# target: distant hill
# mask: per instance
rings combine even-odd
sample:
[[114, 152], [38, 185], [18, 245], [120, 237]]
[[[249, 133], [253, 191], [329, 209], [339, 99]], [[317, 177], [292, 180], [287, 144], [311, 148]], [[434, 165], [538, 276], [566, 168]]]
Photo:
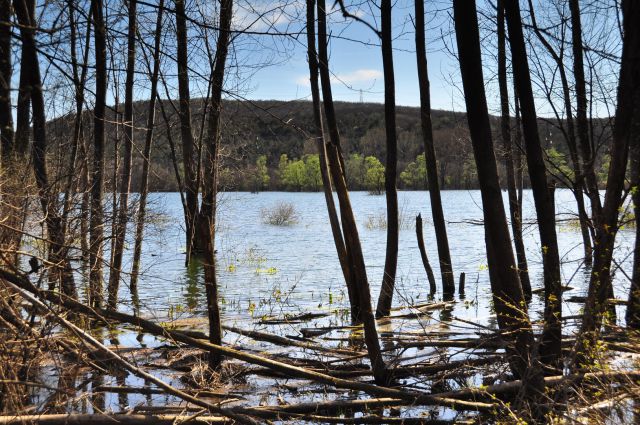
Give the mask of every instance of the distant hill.
[[[259, 157], [265, 156], [269, 182], [258, 189], [265, 190], [292, 190], [281, 181], [280, 158], [285, 153], [290, 161], [317, 153], [315, 142], [308, 137], [313, 126], [312, 103], [305, 101], [224, 101], [222, 123], [223, 186], [230, 190], [255, 190], [256, 163]], [[446, 189], [476, 188], [475, 166], [464, 113], [438, 110], [432, 110], [432, 117], [436, 150], [442, 187]], [[335, 106], [342, 138], [343, 151], [347, 160], [357, 154], [363, 157], [373, 156], [385, 164], [384, 108], [383, 104], [336, 102]], [[177, 185], [172, 161], [170, 138], [174, 145], [179, 165], [181, 157], [178, 117], [170, 101], [163, 100], [164, 114], [161, 107], [157, 106], [155, 135], [152, 153], [152, 175], [150, 179], [151, 190], [159, 191], [177, 190]], [[397, 107], [398, 148], [398, 173], [406, 169], [423, 151], [419, 107]], [[149, 102], [137, 102], [134, 107], [135, 142], [137, 147], [135, 164], [140, 165], [144, 139], [144, 132]], [[559, 156], [568, 158], [566, 145], [560, 132], [551, 122], [540, 120], [544, 148], [554, 147]], [[73, 116], [65, 116], [48, 123], [49, 134], [63, 146], [71, 137]], [[114, 122], [115, 112], [111, 110], [109, 118], [106, 157], [107, 177], [112, 175], [116, 134]], [[201, 135], [203, 99], [192, 100], [192, 116], [193, 130], [197, 141]], [[349, 176], [352, 189], [363, 189], [363, 182], [356, 178], [357, 172], [351, 172]], [[399, 178], [400, 188], [423, 188], [424, 185]], [[139, 187], [139, 171], [141, 167], [135, 166], [132, 180], [133, 191]], [[92, 123], [90, 113], [84, 115], [85, 133], [90, 136]], [[499, 156], [501, 151], [500, 138], [494, 137], [494, 145]], [[492, 125], [497, 132], [499, 120], [492, 116]], [[351, 167], [347, 164], [348, 175]], [[504, 169], [500, 163], [500, 173]], [[168, 131], [171, 127], [171, 139]]]

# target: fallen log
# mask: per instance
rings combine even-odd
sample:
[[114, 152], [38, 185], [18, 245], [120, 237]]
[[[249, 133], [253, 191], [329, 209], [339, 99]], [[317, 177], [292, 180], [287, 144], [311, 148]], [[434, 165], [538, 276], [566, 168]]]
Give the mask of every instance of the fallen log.
[[283, 346], [292, 346], [315, 351], [319, 351], [332, 354], [351, 355], [358, 353], [355, 351], [336, 348], [326, 347], [317, 344], [300, 342], [276, 335], [275, 335], [253, 330], [247, 330], [231, 326], [222, 326], [225, 330], [257, 340], [264, 341]]
[[43, 414], [41, 415], [30, 415], [0, 416], [0, 425], [22, 425], [26, 424], [49, 425], [72, 425], [76, 424], [80, 425], [84, 424], [93, 425], [171, 425], [188, 421], [189, 424], [199, 425], [212, 424], [230, 424], [234, 422], [227, 418], [215, 416], [162, 415], [140, 414]]

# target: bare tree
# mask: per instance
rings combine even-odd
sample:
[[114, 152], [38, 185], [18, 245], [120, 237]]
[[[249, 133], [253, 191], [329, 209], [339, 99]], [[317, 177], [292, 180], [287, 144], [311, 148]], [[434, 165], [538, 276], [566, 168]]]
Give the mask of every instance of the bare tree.
[[498, 46], [497, 50], [498, 60], [498, 76], [501, 113], [501, 136], [504, 149], [504, 161], [512, 231], [517, 260], [520, 279], [525, 296], [531, 298], [532, 292], [522, 231], [521, 203], [522, 198], [517, 189], [516, 177], [511, 136], [509, 97], [507, 82], [507, 73], [506, 42], [503, 1], [498, 0], [497, 7], [497, 30]]
[[592, 219], [596, 224], [599, 222], [602, 207], [598, 187], [597, 178], [595, 172], [595, 153], [591, 143], [591, 139], [589, 133], [589, 123], [587, 117], [587, 111], [588, 107], [584, 69], [582, 34], [579, 0], [569, 0], [571, 14], [572, 36], [573, 66], [576, 101], [576, 118], [577, 138], [582, 154], [582, 170], [584, 174], [585, 184], [591, 204], [592, 214]]
[[90, 277], [89, 298], [91, 306], [101, 308], [103, 299], [102, 290], [103, 286], [102, 255], [104, 233], [103, 192], [104, 168], [105, 115], [106, 105], [107, 76], [106, 53], [106, 30], [103, 15], [104, 6], [102, 0], [91, 0], [91, 6], [93, 19], [94, 35], [96, 78], [96, 85], [94, 115], [94, 139], [91, 183], [90, 228]]
[[143, 165], [140, 186], [140, 192], [139, 205], [137, 215], [133, 257], [132, 264], [130, 284], [131, 293], [133, 298], [134, 305], [138, 305], [138, 294], [137, 285], [139, 273], [144, 227], [146, 216], [147, 200], [149, 185], [149, 174], [151, 162], [151, 150], [153, 141], [154, 133], [156, 109], [156, 102], [158, 95], [158, 82], [160, 67], [160, 56], [163, 16], [164, 10], [164, 0], [160, 0], [158, 7], [154, 41], [154, 48], [152, 57], [153, 63], [153, 70], [149, 69], [151, 86], [149, 106], [146, 126], [145, 143], [143, 153]]
[[384, 81], [384, 94], [386, 149], [385, 180], [385, 193], [387, 208], [387, 232], [385, 262], [383, 277], [376, 313], [376, 317], [383, 317], [390, 313], [397, 271], [399, 228], [397, 186], [397, 141], [395, 93], [395, 80], [393, 64], [392, 29], [392, 0], [382, 0], [380, 5], [381, 15], [381, 27], [380, 34], [382, 49], [382, 54]]
[[532, 26], [535, 34], [551, 57], [560, 77], [562, 96], [562, 102], [564, 109], [564, 121], [567, 125], [563, 125], [563, 121], [554, 104], [552, 97], [553, 88], [542, 78], [545, 85], [548, 103], [556, 116], [557, 125], [561, 130], [568, 148], [572, 166], [573, 176], [562, 176], [571, 188], [576, 201], [584, 251], [584, 262], [588, 265], [592, 265], [592, 249], [589, 218], [584, 204], [584, 177], [578, 152], [570, 89], [565, 66], [563, 62], [564, 50], [564, 45], [561, 43], [558, 53], [542, 32], [538, 26], [532, 1], [528, 2]]
[[7, 159], [13, 151], [14, 136], [13, 121], [11, 102], [12, 59], [11, 42], [12, 24], [11, 19], [11, 0], [2, 0], [0, 3], [0, 146], [5, 164]]
[[355, 219], [347, 190], [339, 134], [333, 101], [328, 61], [326, 14], [325, 0], [318, 0], [317, 6], [318, 16], [318, 45], [320, 77], [326, 118], [329, 131], [329, 142], [327, 146], [329, 166], [339, 200], [341, 217], [347, 252], [348, 261], [358, 301], [358, 311], [352, 313], [352, 318], [363, 323], [366, 344], [375, 379], [378, 384], [387, 385], [391, 377], [382, 357], [375, 319], [372, 310], [370, 289], [367, 277], [365, 264]]
[[444, 296], [452, 295], [455, 290], [455, 285], [447, 233], [442, 204], [438, 175], [438, 170], [434, 145], [431, 115], [430, 83], [428, 73], [425, 36], [424, 1], [415, 0], [416, 51], [418, 75], [418, 81], [420, 93], [420, 112], [427, 173], [427, 182], [431, 204], [432, 215], [434, 224]]
[[482, 200], [487, 254], [493, 298], [499, 326], [511, 336], [507, 351], [512, 370], [517, 375], [524, 378], [530, 376], [533, 363], [533, 334], [520, 281], [515, 262], [500, 188], [484, 87], [477, 16], [474, 2], [455, 0], [453, 4], [456, 38], [469, 127], [477, 168]]
[[188, 65], [189, 61], [188, 56], [187, 26], [184, 0], [175, 0], [176, 31], [177, 43], [177, 59], [179, 94], [179, 105], [180, 131], [182, 143], [182, 155], [184, 171], [184, 184], [186, 203], [185, 217], [186, 233], [186, 255], [185, 264], [188, 264], [195, 247], [196, 222], [199, 215], [198, 195], [199, 191], [199, 170], [195, 143], [192, 131]]
[[522, 114], [522, 122], [528, 168], [535, 202], [543, 259], [545, 295], [545, 328], [543, 332], [541, 348], [541, 360], [548, 364], [558, 364], [561, 354], [562, 329], [561, 325], [562, 311], [562, 287], [560, 277], [560, 266], [555, 221], [555, 210], [550, 190], [539, 137], [534, 100], [522, 26], [519, 4], [515, 2], [505, 2], [504, 6], [508, 29], [515, 83]]
[[131, 179], [132, 157], [134, 141], [133, 98], [136, 53], [137, 13], [137, 0], [128, 0], [128, 25], [126, 79], [125, 84], [124, 139], [124, 161], [122, 167], [122, 173], [119, 181], [113, 184], [119, 187], [120, 196], [117, 216], [113, 220], [117, 220], [116, 225], [113, 259], [111, 266], [111, 272], [109, 276], [108, 295], [108, 307], [116, 310], [118, 297], [118, 293], [127, 226], [129, 215], [128, 208]]
[[307, 0], [307, 19], [306, 23], [307, 35], [307, 47], [314, 121], [312, 136], [315, 138], [320, 160], [320, 170], [325, 200], [335, 246], [347, 288], [349, 299], [354, 313], [357, 302], [355, 296], [354, 283], [350, 275], [346, 248], [333, 195], [332, 183], [327, 158], [327, 148], [325, 142], [324, 128], [323, 124], [319, 84], [318, 80], [319, 76], [318, 60], [315, 34], [316, 30], [315, 23], [315, 0]]
[[618, 225], [618, 214], [622, 201], [629, 148], [632, 136], [637, 135], [634, 129], [638, 122], [637, 115], [640, 108], [640, 48], [640, 27], [636, 24], [640, 19], [640, 2], [624, 0], [621, 5], [623, 20], [623, 42], [614, 130], [611, 148], [611, 160], [601, 218], [596, 228], [594, 263], [589, 284], [589, 288], [579, 335], [574, 348], [576, 365], [580, 365], [588, 361], [590, 353], [595, 346], [602, 323], [611, 284], [611, 266]]
[[[209, 342], [220, 345], [222, 341], [222, 333], [218, 300], [218, 292], [215, 263], [215, 235], [218, 175], [218, 164], [220, 140], [220, 119], [222, 104], [222, 96], [226, 62], [229, 48], [231, 24], [233, 13], [233, 0], [222, 0], [220, 6], [220, 27], [211, 77], [211, 93], [208, 123], [208, 142], [206, 146], [204, 191], [201, 209], [202, 218], [201, 223], [207, 225], [202, 227], [200, 233], [204, 241], [204, 255], [205, 287], [209, 325]], [[213, 368], [220, 366], [221, 356], [212, 350], [209, 354], [209, 365]]]

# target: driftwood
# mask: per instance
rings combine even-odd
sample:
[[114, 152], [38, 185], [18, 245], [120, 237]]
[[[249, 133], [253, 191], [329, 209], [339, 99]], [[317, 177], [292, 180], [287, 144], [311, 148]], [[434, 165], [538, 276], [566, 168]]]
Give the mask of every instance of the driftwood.
[[[286, 374], [290, 377], [301, 378], [345, 389], [361, 391], [373, 396], [399, 398], [406, 400], [413, 404], [418, 403], [432, 405], [448, 406], [463, 410], [477, 410], [477, 406], [462, 400], [457, 400], [446, 397], [441, 397], [416, 391], [405, 391], [394, 388], [381, 387], [376, 385], [333, 377], [329, 375], [290, 365], [267, 358], [235, 350], [231, 348], [210, 343], [206, 341], [189, 337], [178, 331], [170, 331], [157, 324], [141, 318], [123, 313], [104, 309], [93, 309], [61, 294], [45, 291], [40, 291], [26, 278], [0, 269], [0, 278], [6, 281], [25, 297], [41, 303], [28, 293], [35, 294], [46, 299], [55, 304], [68, 308], [78, 314], [85, 314], [103, 320], [107, 318], [123, 323], [135, 325], [154, 335], [166, 337], [188, 345], [192, 347], [214, 352], [252, 364], [263, 366]], [[166, 388], [173, 394], [180, 394], [180, 398], [208, 408], [213, 405], [206, 403], [172, 387], [152, 376], [130, 365], [125, 360], [121, 359], [133, 373], [142, 374], [159, 387]], [[217, 408], [214, 412], [225, 415], [226, 409]], [[83, 332], [70, 323], [65, 321], [67, 325], [76, 328], [78, 332]], [[91, 345], [101, 344], [97, 341]]]
[[356, 351], [328, 347], [324, 347], [318, 344], [310, 343], [302, 343], [288, 338], [253, 330], [247, 330], [231, 326], [223, 326], [223, 329], [241, 335], [249, 337], [256, 340], [264, 341], [283, 346], [293, 346], [305, 349], [333, 354], [350, 355], [357, 353]]
[[257, 424], [257, 422], [248, 416], [223, 408], [190, 395], [181, 390], [177, 389], [152, 375], [133, 365], [123, 358], [109, 349], [93, 337], [75, 325], [54, 312], [45, 304], [33, 295], [20, 288], [12, 283], [9, 283], [21, 296], [36, 306], [45, 310], [50, 310], [55, 321], [70, 331], [85, 342], [88, 345], [110, 357], [112, 361], [118, 364], [124, 369], [148, 381], [165, 390], [166, 393], [173, 395], [184, 400], [208, 409], [212, 412], [217, 413], [232, 419], [240, 423], [249, 424]]
[[[0, 279], [4, 279], [18, 293], [41, 309], [49, 309], [33, 295], [46, 299], [50, 302], [74, 311], [75, 314], [82, 314], [102, 320], [108, 319], [137, 326], [149, 333], [168, 338], [195, 348], [217, 352], [222, 355], [281, 372], [292, 378], [306, 379], [339, 388], [364, 392], [375, 397], [392, 399], [403, 405], [419, 406], [424, 405], [435, 405], [470, 411], [491, 410], [498, 408], [493, 398], [497, 396], [510, 396], [522, 389], [522, 382], [518, 380], [477, 388], [470, 388], [442, 393], [430, 394], [413, 390], [406, 390], [382, 387], [366, 383], [339, 378], [327, 374], [290, 365], [267, 358], [221, 346], [187, 336], [179, 331], [170, 331], [155, 323], [133, 316], [118, 312], [99, 309], [92, 309], [64, 295], [46, 291], [38, 291], [27, 279], [15, 274], [0, 270]], [[295, 413], [285, 411], [278, 407], [264, 408], [235, 407], [224, 409], [185, 393], [136, 368], [75, 326], [54, 313], [54, 318], [61, 324], [97, 350], [102, 350], [123, 368], [153, 383], [167, 392], [191, 403], [207, 408], [212, 412], [235, 418], [241, 421], [255, 423], [245, 415], [269, 419], [286, 417], [299, 418]], [[640, 372], [603, 372], [564, 376], [552, 376], [544, 378], [547, 386], [572, 386], [585, 381], [623, 381], [640, 379]]]

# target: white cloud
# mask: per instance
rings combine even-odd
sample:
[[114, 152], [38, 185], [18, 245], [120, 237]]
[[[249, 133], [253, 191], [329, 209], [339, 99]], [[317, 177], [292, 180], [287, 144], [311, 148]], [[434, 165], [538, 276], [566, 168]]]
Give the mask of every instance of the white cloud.
[[[371, 69], [361, 69], [345, 73], [340, 73], [332, 76], [331, 80], [335, 83], [342, 83], [350, 86], [355, 84], [364, 83], [372, 84], [374, 81], [383, 77], [383, 73], [379, 70]], [[299, 85], [309, 86], [309, 76], [301, 76], [296, 79], [296, 83]]]
[[334, 75], [333, 80], [335, 81], [339, 81], [347, 84], [351, 84], [368, 82], [372, 82], [377, 79], [381, 78], [383, 75], [381, 71], [372, 69], [360, 69], [347, 73]]

